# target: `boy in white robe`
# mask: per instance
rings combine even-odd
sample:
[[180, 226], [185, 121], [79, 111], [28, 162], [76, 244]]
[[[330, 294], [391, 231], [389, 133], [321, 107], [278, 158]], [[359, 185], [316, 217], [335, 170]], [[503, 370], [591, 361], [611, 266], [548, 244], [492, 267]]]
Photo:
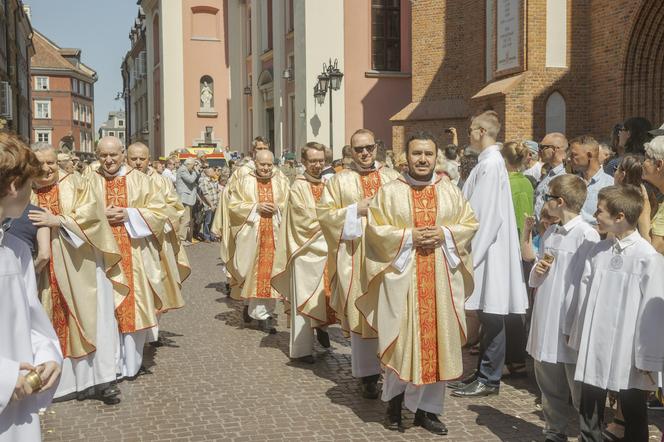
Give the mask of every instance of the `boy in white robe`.
[[[27, 441], [39, 441], [41, 437], [38, 411], [49, 404], [57, 386], [62, 359], [58, 339], [37, 297], [37, 289], [33, 263], [29, 247], [15, 237], [5, 233], [4, 226], [0, 226], [0, 318], [0, 442]], [[0, 220], [20, 217], [29, 202], [32, 178], [40, 175], [40, 165], [33, 153], [14, 135], [0, 132]], [[36, 371], [41, 381], [41, 390], [36, 392], [26, 376], [32, 370]]]
[[644, 239], [640, 236], [636, 227], [643, 205], [640, 189], [632, 186], [608, 186], [599, 192], [596, 216], [600, 232], [608, 233], [612, 238], [600, 242], [590, 251], [573, 304], [576, 312], [570, 334], [570, 345], [579, 351], [574, 380], [582, 382], [580, 409], [581, 441], [601, 441], [605, 401], [608, 390], [617, 392], [622, 408], [625, 424], [625, 440], [640, 441], [648, 440], [648, 419], [645, 393], [657, 389], [657, 373], [664, 370], [664, 277], [664, 258]]
[[580, 212], [586, 198], [586, 185], [580, 177], [569, 174], [558, 176], [551, 181], [544, 197], [544, 208], [550, 215], [560, 219], [560, 224], [551, 225], [543, 235], [537, 262], [530, 273], [529, 283], [531, 287], [537, 288], [534, 304], [529, 338], [526, 349], [533, 358], [536, 379], [542, 395], [542, 408], [546, 423], [544, 433], [547, 441], [567, 442], [567, 425], [578, 409], [580, 394], [580, 385], [574, 381], [574, 373], [577, 356], [576, 351], [568, 346], [566, 337], [563, 333], [567, 309], [565, 303], [565, 292], [577, 285], [589, 250], [601, 239], [596, 230], [581, 217]]

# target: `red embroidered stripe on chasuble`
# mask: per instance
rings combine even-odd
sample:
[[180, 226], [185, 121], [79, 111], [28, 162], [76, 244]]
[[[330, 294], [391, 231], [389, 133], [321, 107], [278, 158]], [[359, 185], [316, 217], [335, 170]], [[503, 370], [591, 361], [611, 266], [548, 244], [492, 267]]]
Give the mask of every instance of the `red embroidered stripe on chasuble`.
[[[330, 304], [331, 294], [331, 289], [329, 275], [329, 271], [327, 265], [325, 267], [323, 276], [324, 280], [324, 290], [326, 301], [326, 316], [328, 324], [332, 324], [336, 323], [336, 315], [335, 311], [331, 308]], [[310, 186], [313, 197], [315, 202], [318, 203], [322, 197], [323, 192], [324, 188], [324, 183], [315, 183], [309, 182]]]
[[[111, 226], [114, 237], [118, 245], [122, 257], [121, 262], [121, 267], [127, 279], [129, 287], [129, 293], [119, 306], [116, 309], [116, 316], [118, 321], [118, 325], [121, 333], [131, 333], [136, 331], [135, 313], [135, 296], [131, 242], [130, 238], [124, 224]], [[126, 176], [107, 179], [105, 184], [106, 196], [106, 206], [112, 206], [126, 208], [128, 207], [128, 199], [126, 183]]]
[[[423, 383], [433, 383], [439, 381], [437, 331], [437, 320], [435, 274], [435, 251], [416, 248], [417, 298], [419, 325], [420, 351], [421, 357], [421, 377]], [[412, 188], [413, 210], [413, 219], [416, 228], [435, 225], [437, 210], [435, 186], [427, 186], [419, 189]]]
[[381, 186], [381, 180], [380, 175], [378, 171], [374, 171], [364, 175], [360, 174], [361, 183], [364, 197], [369, 198], [373, 197]]
[[[272, 216], [261, 215], [259, 226], [259, 251], [257, 271], [256, 298], [270, 298], [272, 290], [271, 285], [271, 275], [273, 266], [275, 247]], [[274, 203], [272, 185], [271, 180], [265, 181], [257, 180], [259, 203]]]
[[[71, 353], [68, 345], [69, 335], [69, 323], [68, 319], [70, 315], [69, 309], [59, 287], [55, 273], [54, 264], [54, 260], [50, 258], [49, 265], [49, 282], [51, 290], [52, 317], [50, 318], [59, 340], [62, 352], [64, 357], [69, 357]], [[39, 206], [57, 216], [61, 215], [58, 187], [57, 183], [35, 190]]]

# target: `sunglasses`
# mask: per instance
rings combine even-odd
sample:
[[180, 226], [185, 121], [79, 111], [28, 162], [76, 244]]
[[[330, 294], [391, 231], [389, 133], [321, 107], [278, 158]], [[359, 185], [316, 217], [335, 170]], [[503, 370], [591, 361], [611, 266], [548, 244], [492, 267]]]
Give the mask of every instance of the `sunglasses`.
[[355, 153], [360, 154], [365, 150], [369, 153], [371, 153], [375, 150], [376, 146], [375, 144], [370, 144], [372, 145], [359, 146], [353, 147], [353, 151], [354, 149]]
[[547, 202], [551, 200], [557, 199], [562, 197], [560, 197], [560, 196], [548, 194], [545, 194], [544, 197], [544, 201]]

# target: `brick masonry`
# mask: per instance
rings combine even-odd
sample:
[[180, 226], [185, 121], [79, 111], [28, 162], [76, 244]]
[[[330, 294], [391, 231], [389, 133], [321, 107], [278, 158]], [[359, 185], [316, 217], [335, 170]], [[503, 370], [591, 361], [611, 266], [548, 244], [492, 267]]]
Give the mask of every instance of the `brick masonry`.
[[548, 0], [523, 0], [524, 10], [522, 24], [525, 58], [523, 70], [512, 75], [523, 75], [518, 85], [505, 93], [471, 98], [486, 86], [485, 59], [486, 0], [417, 0], [412, 2], [413, 106], [418, 107], [429, 101], [440, 109], [440, 118], [393, 116], [393, 145], [395, 150], [401, 150], [409, 132], [422, 129], [430, 130], [443, 145], [449, 141], [443, 130], [455, 124], [459, 129], [460, 143], [467, 142], [466, 130], [471, 116], [489, 108], [499, 113], [504, 124], [500, 139], [541, 139], [545, 134], [545, 105], [549, 95], [557, 90], [564, 98], [567, 106], [566, 121], [568, 138], [589, 133], [601, 139], [609, 139], [612, 126], [632, 116], [645, 116], [657, 127], [664, 122], [663, 78], [664, 50], [664, 3], [659, 0], [567, 0], [567, 68], [545, 68], [546, 50], [546, 9]]

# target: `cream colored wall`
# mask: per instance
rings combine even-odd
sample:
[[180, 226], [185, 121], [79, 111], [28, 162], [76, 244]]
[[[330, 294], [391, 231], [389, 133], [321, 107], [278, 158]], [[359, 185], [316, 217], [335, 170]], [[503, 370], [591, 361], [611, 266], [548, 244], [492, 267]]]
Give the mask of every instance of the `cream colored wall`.
[[182, 6], [180, 2], [169, 0], [160, 0], [161, 25], [160, 29], [161, 39], [161, 72], [162, 80], [161, 84], [162, 106], [161, 118], [162, 146], [166, 155], [175, 150], [186, 146], [185, 133], [184, 89], [183, 60], [183, 36]]

